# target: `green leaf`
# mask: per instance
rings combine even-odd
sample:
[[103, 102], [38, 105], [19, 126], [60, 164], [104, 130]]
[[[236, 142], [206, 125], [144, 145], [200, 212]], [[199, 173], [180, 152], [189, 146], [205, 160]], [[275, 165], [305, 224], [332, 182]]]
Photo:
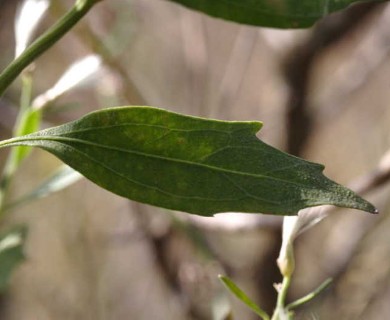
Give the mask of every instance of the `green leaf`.
[[246, 305], [261, 318], [265, 320], [269, 320], [270, 318], [267, 313], [263, 310], [246, 295], [231, 279], [226, 276], [218, 275], [220, 276], [218, 276], [221, 281], [232, 294], [234, 295], [241, 301]]
[[25, 256], [23, 252], [23, 248], [24, 244], [26, 238], [27, 230], [26, 226], [18, 226], [0, 235], [0, 293], [4, 292], [7, 288], [9, 281], [13, 271], [19, 264], [25, 260]]
[[[23, 160], [29, 155], [31, 151], [31, 147], [17, 147], [12, 150], [7, 158], [0, 181], [0, 202], [2, 203], [4, 199], [6, 193], [11, 180], [17, 169]], [[20, 136], [28, 134], [38, 130], [41, 120], [41, 112], [38, 110], [34, 110], [31, 108], [27, 107], [25, 108], [21, 108], [18, 117], [14, 130], [14, 136]], [[2, 207], [1, 203], [0, 207]]]
[[[190, 8], [201, 11], [212, 16], [240, 23], [258, 26], [278, 28], [304, 28], [309, 27], [317, 21], [330, 13], [343, 9], [354, 3], [359, 2], [359, 0], [283, 0], [277, 1], [273, 0], [169, 0], [178, 3]], [[375, 0], [376, 3], [381, 0]]]
[[28, 203], [28, 202], [43, 198], [51, 194], [63, 190], [78, 181], [83, 177], [76, 171], [66, 165], [62, 165], [62, 166], [53, 172], [49, 177], [33, 190], [29, 193], [16, 200], [16, 201], [6, 206], [3, 210], [8, 210], [20, 205]]
[[[34, 132], [38, 130], [41, 122], [42, 112], [39, 110], [35, 110], [31, 108], [27, 108], [22, 114], [18, 124], [17, 129], [14, 136], [20, 136], [28, 134]], [[28, 156], [31, 151], [31, 148], [25, 147], [19, 147], [14, 150], [13, 158], [15, 162], [16, 167]]]
[[324, 167], [289, 155], [275, 149], [260, 141], [255, 134], [262, 127], [260, 122], [229, 122], [191, 117], [151, 107], [122, 107], [106, 109], [94, 112], [76, 121], [29, 135], [10, 139], [0, 143], [0, 147], [21, 145], [36, 146], [51, 152], [67, 164], [98, 185], [123, 197], [161, 207], [207, 216], [215, 213], [232, 211], [243, 212], [257, 212], [279, 214], [293, 214], [304, 207], [329, 204], [375, 212], [374, 207], [351, 191], [327, 179], [322, 173]]

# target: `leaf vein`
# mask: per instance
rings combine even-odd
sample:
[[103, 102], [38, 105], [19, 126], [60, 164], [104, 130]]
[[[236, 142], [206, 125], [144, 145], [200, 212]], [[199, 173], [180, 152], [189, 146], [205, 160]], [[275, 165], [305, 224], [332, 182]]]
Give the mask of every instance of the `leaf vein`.
[[17, 139], [20, 141], [48, 140], [55, 141], [64, 143], [67, 142], [79, 143], [81, 144], [88, 145], [105, 149], [110, 150], [118, 151], [131, 154], [136, 154], [142, 156], [147, 157], [180, 163], [196, 166], [204, 167], [218, 172], [227, 173], [258, 178], [267, 179], [282, 182], [287, 184], [294, 185], [305, 188], [306, 186], [303, 184], [275, 177], [262, 175], [257, 173], [252, 173], [242, 172], [234, 170], [224, 168], [220, 168], [206, 164], [202, 163], [197, 163], [175, 158], [159, 156], [159, 155], [150, 154], [138, 151], [129, 150], [121, 148], [104, 145], [97, 143], [85, 140], [60, 136], [40, 136], [38, 137], [27, 137]]
[[[87, 154], [78, 149], [73, 147], [68, 144], [64, 145], [69, 148], [78, 153], [82, 155], [91, 161], [111, 172], [116, 175], [130, 182], [146, 188], [152, 189], [167, 195], [183, 199], [192, 199], [203, 200], [223, 202], [226, 201], [237, 201], [241, 200], [246, 197], [234, 198], [209, 198], [197, 196], [188, 196], [176, 194], [162, 189], [156, 186], [152, 186], [138, 181], [130, 178], [128, 176], [124, 175], [117, 171], [91, 157]], [[64, 144], [63, 142], [56, 141], [54, 142], [60, 143]]]

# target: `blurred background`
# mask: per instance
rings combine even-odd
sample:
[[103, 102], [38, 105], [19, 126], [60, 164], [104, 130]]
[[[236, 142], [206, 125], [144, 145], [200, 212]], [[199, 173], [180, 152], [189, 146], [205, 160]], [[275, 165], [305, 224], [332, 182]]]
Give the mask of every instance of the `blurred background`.
[[[68, 90], [45, 106], [43, 128], [63, 123], [99, 108], [122, 105], [151, 105], [187, 114], [229, 120], [261, 120], [265, 124], [258, 137], [275, 147], [326, 166], [325, 173], [335, 181], [347, 185], [373, 171], [390, 146], [390, 6], [385, 3], [363, 3], [328, 17], [309, 30], [280, 30], [245, 26], [209, 17], [164, 0], [106, 0], [96, 6], [81, 23], [35, 62], [33, 74], [33, 96], [38, 97], [48, 91], [76, 61], [88, 57], [93, 59], [92, 65], [84, 63], [71, 77], [75, 81], [90, 73], [88, 79]], [[227, 274], [263, 308], [271, 313], [276, 301], [276, 292], [272, 285], [282, 280], [276, 264], [281, 242], [281, 217], [227, 213], [213, 218], [196, 217], [139, 204], [116, 196], [83, 179], [70, 187], [46, 197], [14, 208], [3, 222], [3, 227], [24, 223], [28, 225], [29, 232], [25, 250], [28, 259], [14, 271], [8, 291], [0, 297], [0, 318], [6, 320], [90, 320], [158, 319], [189, 320], [226, 319], [231, 309], [234, 319], [256, 319], [255, 315], [228, 293], [217, 279], [218, 274]], [[390, 245], [389, 186], [385, 184], [368, 193], [367, 197], [381, 212], [376, 216], [352, 210], [337, 210], [322, 222], [300, 236], [296, 242], [296, 270], [288, 299], [292, 301], [311, 291], [329, 276], [335, 279], [331, 287], [314, 301], [297, 310], [297, 319], [390, 319]], [[58, 160], [44, 151], [34, 150], [15, 176], [8, 201], [12, 201], [33, 190], [61, 164]], [[14, 22], [19, 2], [1, 0], [0, 5], [0, 65], [2, 70], [13, 58], [15, 48]], [[0, 101], [0, 136], [4, 139], [11, 136], [20, 99], [21, 83], [19, 78]], [[69, 0], [53, 0], [36, 33], [41, 34], [74, 3]], [[0, 155], [3, 163], [7, 152], [3, 150]]]

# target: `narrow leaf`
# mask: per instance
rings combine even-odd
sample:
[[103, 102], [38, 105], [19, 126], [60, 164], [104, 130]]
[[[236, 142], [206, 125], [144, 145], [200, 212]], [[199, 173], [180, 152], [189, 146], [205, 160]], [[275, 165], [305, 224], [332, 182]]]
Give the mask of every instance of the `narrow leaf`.
[[262, 125], [258, 122], [227, 122], [186, 116], [151, 107], [122, 107], [106, 109], [94, 112], [76, 121], [29, 135], [0, 142], [0, 147], [21, 145], [36, 146], [51, 152], [67, 164], [98, 185], [119, 195], [127, 198], [161, 207], [207, 216], [215, 213], [232, 211], [241, 212], [255, 212], [279, 214], [293, 214], [305, 207], [328, 204], [359, 209], [371, 212], [376, 212], [373, 206], [349, 190], [326, 178], [322, 173], [324, 167], [289, 155], [275, 149], [260, 141], [255, 135]]
[[[261, 0], [169, 0], [196, 10], [198, 10], [212, 16], [244, 24], [267, 27], [280, 28], [303, 28], [311, 26], [318, 20], [331, 13], [345, 8], [354, 3], [359, 2], [359, 0], [286, 0], [279, 1]], [[379, 0], [370, 0], [378, 2]]]
[[270, 319], [267, 313], [264, 311], [245, 294], [231, 279], [225, 276], [220, 275], [218, 276], [221, 281], [227, 288], [230, 292], [246, 305], [254, 312], [263, 319], [265, 320], [269, 320]]
[[[4, 197], [4, 193], [5, 193], [14, 174], [21, 163], [31, 152], [31, 148], [23, 146], [22, 147], [18, 147], [11, 150], [6, 162], [1, 179], [1, 187], [0, 189], [1, 197]], [[28, 134], [38, 130], [40, 124], [41, 118], [41, 112], [30, 109], [32, 108], [28, 108], [23, 110], [21, 108], [21, 112], [19, 115], [14, 132], [14, 136], [20, 136]]]
[[23, 252], [23, 248], [27, 232], [27, 228], [24, 226], [19, 226], [8, 231], [0, 235], [0, 293], [4, 292], [6, 289], [13, 271], [19, 264], [25, 260], [25, 256]]
[[5, 211], [20, 205], [25, 204], [31, 201], [43, 198], [51, 194], [62, 190], [68, 187], [81, 179], [83, 177], [78, 172], [66, 165], [63, 165], [54, 172], [49, 177], [33, 190], [29, 193], [23, 196], [19, 199], [5, 207]]
[[[20, 122], [17, 129], [15, 133], [16, 136], [20, 136], [28, 134], [33, 132], [39, 129], [41, 121], [41, 117], [42, 115], [40, 110], [35, 110], [31, 108], [26, 109], [21, 116]], [[31, 151], [31, 148], [25, 147], [20, 147], [15, 150], [14, 159], [16, 167], [28, 156]]]

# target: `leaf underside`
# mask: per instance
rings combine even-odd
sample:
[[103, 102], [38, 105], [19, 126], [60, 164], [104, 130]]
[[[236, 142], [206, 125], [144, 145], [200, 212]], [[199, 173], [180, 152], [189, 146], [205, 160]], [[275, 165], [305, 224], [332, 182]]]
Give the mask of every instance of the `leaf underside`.
[[[267, 27], [280, 28], [304, 28], [312, 26], [315, 22], [329, 14], [345, 8], [354, 3], [362, 1], [356, 0], [262, 0], [169, 0], [183, 5], [189, 8], [200, 11], [212, 16], [244, 24]], [[381, 0], [370, 0], [377, 2]]]
[[369, 203], [352, 192], [325, 177], [322, 173], [324, 167], [292, 156], [277, 150], [259, 140], [255, 135], [261, 127], [260, 122], [229, 122], [191, 117], [151, 107], [120, 107], [106, 109], [94, 112], [76, 121], [25, 136], [7, 140], [2, 146], [20, 145], [35, 146], [45, 149], [98, 185], [118, 195], [141, 202], [165, 208], [208, 216], [216, 213], [233, 211], [240, 212], [267, 213], [287, 215], [306, 207], [328, 204], [374, 212], [375, 208]]

